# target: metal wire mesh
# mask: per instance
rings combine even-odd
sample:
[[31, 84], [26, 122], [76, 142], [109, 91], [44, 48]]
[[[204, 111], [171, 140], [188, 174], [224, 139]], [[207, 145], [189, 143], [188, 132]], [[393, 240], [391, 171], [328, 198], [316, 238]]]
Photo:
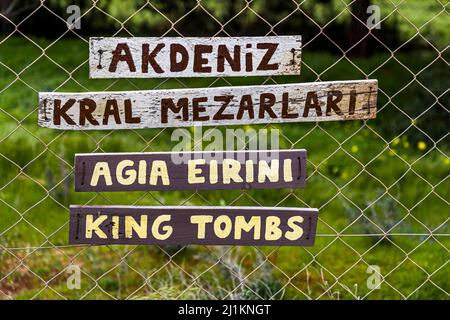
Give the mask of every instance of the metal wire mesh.
[[[88, 38], [75, 29], [68, 28], [54, 39], [46, 41], [22, 31], [29, 20], [43, 12], [53, 20], [40, 23], [66, 24], [67, 17], [57, 13], [47, 1], [36, 3], [19, 19], [10, 18], [7, 7], [0, 15], [3, 24], [9, 28], [0, 41], [0, 63], [2, 79], [0, 94], [1, 124], [0, 151], [2, 172], [0, 180], [0, 295], [3, 299], [34, 298], [86, 299], [90, 298], [165, 299], [192, 298], [223, 299], [340, 299], [391, 298], [402, 299], [428, 297], [448, 299], [450, 288], [448, 273], [448, 175], [449, 171], [448, 130], [437, 139], [417, 122], [434, 108], [441, 108], [441, 118], [448, 122], [449, 112], [444, 101], [449, 88], [438, 94], [420, 79], [432, 66], [438, 64], [448, 69], [446, 57], [448, 46], [438, 47], [424, 35], [424, 30], [436, 18], [448, 15], [448, 3], [436, 1], [437, 11], [423, 25], [416, 25], [401, 10], [409, 6], [408, 1], [387, 1], [389, 13], [382, 17], [381, 24], [393, 14], [409, 24], [415, 32], [397, 48], [385, 42], [351, 11], [352, 1], [338, 1], [338, 13], [324, 24], [316, 21], [305, 8], [309, 1], [291, 1], [291, 11], [274, 22], [254, 7], [254, 1], [241, 1], [239, 9], [225, 21], [215, 16], [209, 2], [198, 0], [190, 7], [181, 5], [177, 16], [167, 14], [161, 6], [151, 1], [142, 1], [131, 15], [124, 19], [116, 12], [108, 11], [96, 1], [90, 2], [79, 18], [107, 19], [115, 26], [109, 36], [135, 36], [128, 24], [150, 10], [167, 30], [155, 36], [186, 36], [179, 26], [192, 18], [192, 12], [218, 27], [211, 36], [237, 36], [228, 30], [229, 24], [245, 15], [250, 15], [265, 27], [265, 35], [279, 35], [277, 28], [290, 19], [305, 19], [317, 27], [317, 34], [303, 40], [302, 73], [307, 73], [312, 80], [321, 81], [343, 65], [360, 79], [376, 78], [392, 62], [411, 78], [399, 84], [394, 91], [384, 89], [383, 78], [379, 78], [378, 121], [394, 112], [408, 124], [393, 135], [388, 135], [371, 121], [361, 121], [355, 124], [266, 125], [257, 128], [279, 129], [282, 148], [307, 148], [309, 154], [306, 190], [244, 191], [224, 193], [220, 191], [174, 192], [138, 192], [131, 194], [96, 193], [76, 194], [73, 190], [73, 154], [79, 152], [142, 151], [169, 151], [171, 129], [94, 132], [60, 132], [37, 127], [37, 95], [39, 91], [149, 89], [199, 86], [237, 85], [233, 79], [216, 78], [199, 84], [188, 79], [136, 80], [88, 80], [87, 65]], [[207, 246], [67, 246], [68, 208], [70, 204], [185, 205], [246, 205], [319, 207], [320, 213], [316, 246], [310, 248]], [[365, 27], [365, 36], [349, 48], [343, 48], [326, 30], [343, 15], [351, 15]], [[384, 49], [383, 60], [373, 60], [369, 68], [361, 67], [361, 60], [352, 56], [350, 51], [368, 37]], [[419, 67], [403, 60], [402, 50], [414, 38], [420, 38], [432, 55], [431, 59]], [[327, 39], [329, 47], [340, 53], [322, 65], [308, 61], [308, 51], [319, 37]], [[405, 104], [396, 99], [413, 88], [430, 96], [431, 102], [413, 115], [405, 111]], [[420, 152], [400, 151], [399, 143], [406, 149], [412, 143], [404, 139], [411, 131], [425, 138], [418, 142]], [[79, 267], [81, 284], [75, 288], [68, 286], [73, 265]], [[282, 78], [269, 77], [258, 80], [258, 84], [284, 83]], [[371, 275], [379, 275], [379, 286], [365, 285]], [[358, 149], [373, 145], [371, 152], [362, 156]], [[7, 55], [1, 48], [13, 48], [14, 55]], [[75, 51], [80, 51], [76, 59], [67, 58]], [[374, 274], [368, 271], [374, 266], [380, 266]], [[384, 161], [380, 171], [372, 169]], [[58, 75], [56, 81], [46, 81], [54, 75]], [[296, 81], [305, 81], [302, 74]]]

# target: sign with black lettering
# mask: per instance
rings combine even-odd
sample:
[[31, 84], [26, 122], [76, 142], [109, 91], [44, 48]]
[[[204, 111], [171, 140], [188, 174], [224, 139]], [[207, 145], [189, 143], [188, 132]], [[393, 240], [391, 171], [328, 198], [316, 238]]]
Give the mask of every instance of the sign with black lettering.
[[358, 81], [340, 81], [293, 84], [186, 89], [139, 91], [117, 92], [55, 93], [39, 93], [39, 125], [44, 127], [68, 130], [97, 130], [178, 127], [201, 125], [233, 125], [294, 122], [351, 120], [370, 119], [376, 117], [377, 80], [362, 80]]
[[244, 76], [295, 75], [300, 74], [301, 56], [301, 36], [268, 36], [266, 37], [217, 37], [213, 38], [193, 37], [189, 38], [175, 37], [144, 37], [122, 38], [118, 37], [100, 38], [90, 38], [89, 57], [90, 78], [148, 78]]
[[70, 206], [69, 244], [138, 244], [181, 245], [193, 244], [212, 245], [253, 245], [276, 246], [310, 246], [314, 244], [318, 214], [318, 209], [301, 208], [241, 207], [173, 207], [95, 206]]
[[288, 188], [304, 187], [306, 172], [306, 150], [271, 150], [267, 151], [221, 151], [213, 153], [209, 152], [172, 152], [75, 154], [75, 191], [123, 191], [178, 190], [233, 189]]

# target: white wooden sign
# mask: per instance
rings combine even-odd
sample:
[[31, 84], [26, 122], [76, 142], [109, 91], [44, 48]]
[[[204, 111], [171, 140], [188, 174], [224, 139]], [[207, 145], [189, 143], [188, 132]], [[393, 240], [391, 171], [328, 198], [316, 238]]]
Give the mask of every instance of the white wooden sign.
[[377, 80], [361, 80], [359, 81], [340, 81], [293, 84], [228, 87], [184, 89], [141, 91], [66, 93], [39, 93], [39, 125], [44, 127], [68, 130], [100, 130], [175, 127], [181, 127], [197, 125], [234, 125], [291, 122], [325, 121], [371, 119], [376, 117]]
[[146, 78], [242, 76], [300, 75], [301, 49], [301, 36], [273, 36], [271, 37], [218, 37], [214, 38], [194, 37], [190, 38], [174, 37], [145, 37], [121, 38], [117, 37], [103, 38], [90, 38], [89, 58], [90, 78]]

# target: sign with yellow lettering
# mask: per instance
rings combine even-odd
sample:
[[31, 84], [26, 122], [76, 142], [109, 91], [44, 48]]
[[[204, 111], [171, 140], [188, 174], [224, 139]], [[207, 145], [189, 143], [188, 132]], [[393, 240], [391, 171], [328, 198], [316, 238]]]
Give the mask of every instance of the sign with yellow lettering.
[[246, 151], [190, 152], [118, 153], [75, 154], [75, 191], [125, 191], [178, 190], [233, 189], [280, 188], [295, 188], [304, 186], [306, 174], [306, 150], [250, 150]]
[[138, 244], [183, 245], [192, 244], [217, 245], [311, 246], [314, 244], [318, 214], [318, 209], [302, 208], [240, 207], [172, 207], [168, 206], [160, 207], [94, 206], [70, 206], [69, 244]]

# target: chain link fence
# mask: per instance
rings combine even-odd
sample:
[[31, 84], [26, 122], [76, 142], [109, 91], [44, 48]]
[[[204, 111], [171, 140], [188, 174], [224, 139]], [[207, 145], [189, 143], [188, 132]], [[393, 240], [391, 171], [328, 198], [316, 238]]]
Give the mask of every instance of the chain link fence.
[[[448, 1], [429, 1], [426, 13], [417, 1], [373, 1], [376, 7], [369, 1], [286, 1], [278, 12], [275, 1], [188, 1], [184, 2], [140, 1], [87, 1], [75, 3], [52, 1], [26, 2], [1, 0], [0, 87], [0, 293], [1, 299], [306, 299], [418, 299], [422, 298], [448, 299], [450, 290], [449, 265], [449, 184], [450, 160], [448, 154], [449, 103]], [[279, 130], [281, 149], [304, 148], [308, 150], [307, 180], [306, 189], [178, 192], [76, 193], [73, 189], [73, 159], [75, 153], [96, 152], [170, 151], [176, 142], [170, 140], [172, 129], [157, 129], [93, 132], [64, 132], [37, 127], [37, 96], [39, 91], [96, 91], [202, 87], [371, 78], [380, 81], [377, 120], [334, 123], [259, 125], [253, 129]], [[316, 244], [312, 247], [158, 246], [71, 246], [67, 244], [69, 204], [178, 205], [231, 205], [317, 207], [320, 213]], [[88, 37], [100, 34], [108, 36], [219, 36], [299, 34], [303, 36], [302, 75], [293, 77], [190, 79], [88, 80]], [[98, 33], [83, 29], [86, 20]], [[311, 27], [307, 30], [293, 28], [302, 24]]]

